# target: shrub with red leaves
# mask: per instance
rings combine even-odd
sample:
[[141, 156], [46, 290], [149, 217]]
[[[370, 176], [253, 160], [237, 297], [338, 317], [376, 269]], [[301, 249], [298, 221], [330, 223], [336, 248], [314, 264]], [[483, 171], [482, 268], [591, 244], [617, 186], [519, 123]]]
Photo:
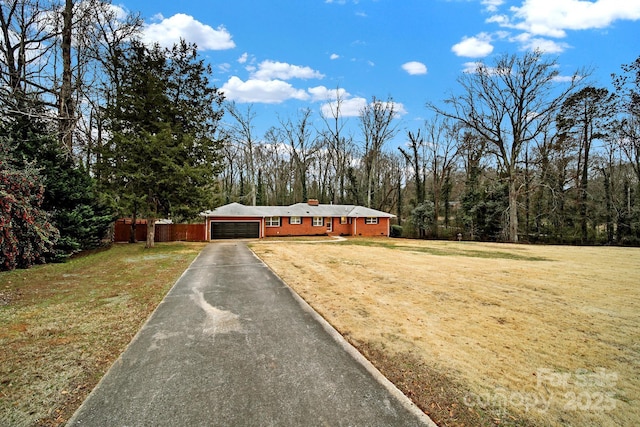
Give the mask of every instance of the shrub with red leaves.
[[44, 257], [52, 248], [59, 236], [58, 230], [49, 221], [49, 215], [41, 207], [43, 200], [44, 188], [41, 183], [37, 170], [30, 165], [23, 169], [16, 168], [10, 155], [0, 144], [0, 270], [11, 270], [17, 268], [27, 268], [35, 264], [44, 262]]

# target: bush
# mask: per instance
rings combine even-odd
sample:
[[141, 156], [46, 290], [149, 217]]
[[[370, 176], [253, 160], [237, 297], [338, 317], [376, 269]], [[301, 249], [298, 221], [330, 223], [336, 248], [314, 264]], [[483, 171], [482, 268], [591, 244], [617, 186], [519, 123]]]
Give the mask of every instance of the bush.
[[398, 225], [391, 225], [390, 233], [390, 237], [392, 237], [397, 238], [402, 236], [403, 228], [402, 226]]
[[11, 270], [17, 268], [27, 268], [35, 264], [43, 262], [47, 253], [51, 251], [59, 236], [58, 230], [49, 221], [49, 215], [41, 208], [43, 201], [44, 189], [37, 171], [31, 166], [21, 169], [16, 168], [12, 158], [0, 140], [0, 270]]
[[22, 116], [18, 116], [0, 126], [0, 135], [6, 147], [11, 147], [12, 162], [17, 169], [37, 168], [40, 183], [45, 189], [37, 206], [50, 214], [49, 220], [58, 231], [60, 236], [46, 256], [47, 261], [59, 262], [78, 252], [97, 248], [115, 220], [115, 212], [100, 196], [96, 188], [95, 180], [62, 149], [51, 129], [51, 125], [41, 118], [26, 119]]
[[411, 212], [411, 222], [420, 235], [417, 237], [424, 238], [431, 230], [432, 232], [435, 220], [434, 204], [430, 201], [425, 201], [425, 202], [415, 207]]

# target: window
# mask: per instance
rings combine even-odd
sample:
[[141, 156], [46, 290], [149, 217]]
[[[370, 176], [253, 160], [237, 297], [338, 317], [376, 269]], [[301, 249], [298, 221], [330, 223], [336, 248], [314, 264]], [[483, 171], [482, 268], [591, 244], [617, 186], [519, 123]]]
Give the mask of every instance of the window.
[[267, 227], [279, 227], [280, 225], [280, 217], [266, 217], [265, 219], [265, 223]]
[[348, 222], [348, 220], [346, 216], [342, 216], [340, 219], [340, 224], [347, 224]]
[[302, 223], [301, 218], [302, 217], [296, 216], [292, 216], [291, 218], [290, 216], [289, 224], [294, 225], [298, 225]]
[[370, 224], [368, 225], [374, 224], [378, 224], [378, 218], [376, 217], [367, 217], [365, 220], [365, 224]]
[[320, 227], [324, 225], [324, 222], [323, 217], [313, 217], [313, 221], [312, 225], [315, 226], [320, 226]]

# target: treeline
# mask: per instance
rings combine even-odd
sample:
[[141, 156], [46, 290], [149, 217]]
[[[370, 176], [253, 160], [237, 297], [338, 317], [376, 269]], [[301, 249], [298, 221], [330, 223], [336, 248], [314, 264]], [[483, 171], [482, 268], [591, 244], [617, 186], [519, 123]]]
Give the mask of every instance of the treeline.
[[[537, 51], [519, 55], [503, 55], [490, 64], [480, 63], [474, 73], [464, 73], [458, 80], [461, 91], [441, 104], [430, 103], [425, 107], [435, 116], [421, 127], [402, 130], [393, 99], [372, 99], [354, 120], [358, 131], [341, 113], [343, 93], [339, 88], [318, 119], [307, 109], [292, 117], [281, 120], [263, 135], [254, 134], [255, 111], [252, 106], [226, 105], [225, 143], [223, 150], [224, 167], [218, 181], [220, 203], [238, 202], [261, 205], [285, 205], [316, 197], [321, 203], [358, 204], [397, 214], [395, 233], [410, 237], [456, 238], [460, 232], [467, 239], [496, 241], [589, 244], [640, 244], [640, 57], [612, 77], [614, 91], [592, 84], [587, 70], [578, 70], [571, 77], [560, 77], [556, 61]], [[401, 138], [407, 142], [396, 148], [391, 142]]]
[[[146, 218], [150, 229], [146, 246], [153, 246], [154, 219], [169, 217], [177, 222], [197, 220], [200, 211], [233, 201], [261, 205], [285, 205], [316, 197], [323, 203], [363, 205], [397, 214], [395, 233], [413, 237], [451, 237], [461, 233], [468, 239], [591, 244], [595, 243], [640, 244], [640, 166], [639, 117], [640, 57], [613, 76], [613, 92], [589, 82], [588, 73], [579, 70], [569, 79], [559, 76], [556, 62], [538, 52], [500, 56], [493, 64], [479, 64], [475, 72], [459, 76], [460, 94], [425, 107], [435, 117], [417, 129], [403, 128], [393, 99], [372, 98], [356, 118], [347, 119], [340, 88], [321, 114], [302, 109], [295, 116], [280, 118], [265, 134], [255, 135], [253, 106], [224, 102], [223, 94], [211, 83], [211, 69], [199, 56], [196, 46], [182, 42], [170, 48], [141, 43], [142, 19], [106, 1], [7, 0], [0, 3], [0, 270], [65, 259], [73, 254], [108, 242], [111, 225], [116, 217]], [[407, 142], [398, 148], [398, 138]]]
[[149, 224], [147, 246], [153, 246], [153, 230], [156, 218], [191, 219], [213, 203], [213, 188], [223, 145], [217, 131], [223, 97], [210, 82], [211, 69], [199, 57], [195, 46], [182, 42], [169, 49], [141, 43], [142, 20], [107, 2], [97, 0], [34, 1], [10, 0], [0, 3], [0, 270], [28, 267], [37, 263], [64, 260], [75, 253], [108, 244], [114, 220], [121, 216], [146, 218]]

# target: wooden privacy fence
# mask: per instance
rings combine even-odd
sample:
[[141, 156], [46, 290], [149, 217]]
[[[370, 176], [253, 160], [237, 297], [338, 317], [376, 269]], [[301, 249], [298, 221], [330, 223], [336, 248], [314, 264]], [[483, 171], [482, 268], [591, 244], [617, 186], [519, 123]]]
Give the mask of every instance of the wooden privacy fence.
[[[154, 240], [156, 242], [187, 241], [206, 241], [206, 224], [156, 224]], [[119, 220], [115, 223], [114, 238], [114, 242], [128, 242], [130, 236], [131, 222]], [[141, 221], [136, 224], [136, 240], [145, 242], [147, 233], [147, 224]]]

